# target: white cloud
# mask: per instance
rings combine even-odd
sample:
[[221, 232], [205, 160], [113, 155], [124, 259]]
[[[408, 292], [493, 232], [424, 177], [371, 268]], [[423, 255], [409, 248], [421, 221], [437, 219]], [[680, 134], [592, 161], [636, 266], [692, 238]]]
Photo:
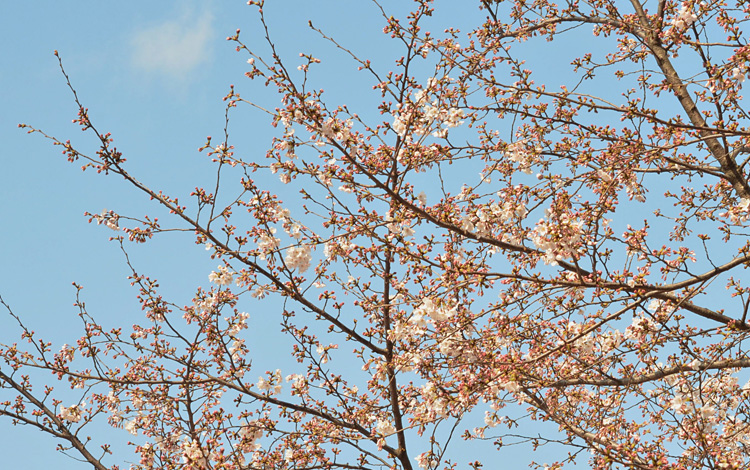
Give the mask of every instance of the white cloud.
[[138, 31], [132, 37], [132, 64], [141, 70], [166, 75], [175, 78], [185, 79], [189, 73], [209, 59], [210, 51], [210, 42], [213, 36], [213, 15], [206, 11], [197, 14], [190, 10], [184, 10], [178, 19], [170, 19]]

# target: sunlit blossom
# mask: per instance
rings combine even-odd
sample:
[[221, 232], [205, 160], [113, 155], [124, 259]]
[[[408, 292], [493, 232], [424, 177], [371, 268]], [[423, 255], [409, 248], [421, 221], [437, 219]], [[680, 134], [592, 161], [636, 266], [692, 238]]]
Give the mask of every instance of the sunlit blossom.
[[220, 286], [225, 285], [230, 285], [233, 280], [233, 273], [229, 271], [227, 267], [223, 266], [219, 266], [216, 271], [211, 272], [209, 276], [209, 281], [216, 284]]
[[295, 269], [302, 273], [303, 273], [309, 268], [312, 258], [310, 245], [302, 245], [288, 248], [286, 252], [285, 261], [286, 264], [289, 269]]
[[69, 407], [61, 406], [59, 416], [62, 419], [67, 421], [71, 423], [77, 423], [82, 419], [83, 415], [83, 411], [85, 407], [85, 401], [80, 403]]
[[672, 25], [677, 29], [681, 30], [686, 28], [692, 25], [699, 18], [694, 13], [691, 8], [687, 3], [683, 3], [678, 11], [676, 16], [672, 19]]

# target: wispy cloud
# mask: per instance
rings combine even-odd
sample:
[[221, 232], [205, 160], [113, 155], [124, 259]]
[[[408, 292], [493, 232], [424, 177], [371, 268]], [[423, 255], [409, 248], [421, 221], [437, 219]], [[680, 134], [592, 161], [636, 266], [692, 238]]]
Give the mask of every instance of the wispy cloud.
[[132, 62], [134, 66], [143, 71], [166, 75], [171, 78], [186, 79], [191, 72], [210, 58], [210, 42], [213, 36], [213, 16], [207, 11], [197, 13], [191, 9], [186, 9], [179, 13], [177, 18], [171, 18], [159, 23], [137, 31], [132, 38]]

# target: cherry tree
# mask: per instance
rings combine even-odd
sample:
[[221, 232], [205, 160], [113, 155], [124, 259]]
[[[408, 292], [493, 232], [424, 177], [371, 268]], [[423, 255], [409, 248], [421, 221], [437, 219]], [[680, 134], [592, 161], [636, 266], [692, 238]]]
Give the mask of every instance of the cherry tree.
[[[162, 220], [108, 211], [90, 214], [90, 221], [109, 227], [122, 250], [174, 228], [188, 231], [218, 265], [191, 299], [163, 299], [157, 283], [127, 261], [146, 317], [135, 327], [104, 329], [79, 300], [84, 335], [59, 349], [38, 335], [6, 304], [23, 329], [23, 342], [1, 348], [2, 415], [51, 434], [96, 469], [112, 468], [129, 459], [84, 436], [89, 428], [105, 421], [136, 441], [137, 469], [335, 469], [495, 467], [510, 445], [530, 445], [529, 465], [536, 468], [649, 469], [741, 469], [750, 466], [750, 360], [745, 351], [750, 300], [744, 269], [750, 260], [747, 114], [741, 93], [750, 54], [744, 30], [750, 11], [745, 3], [710, 1], [471, 2], [484, 19], [468, 31], [435, 22], [433, 1], [416, 0], [408, 17], [395, 18], [381, 5], [384, 38], [403, 51], [383, 70], [310, 22], [310, 32], [326, 39], [360, 71], [358, 90], [378, 93], [378, 106], [360, 110], [328, 102], [324, 91], [312, 85], [327, 62], [306, 52], [288, 58], [276, 50], [261, 1], [249, 1], [267, 38], [264, 46], [246, 44], [239, 30], [228, 39], [247, 63], [247, 79], [282, 101], [275, 110], [241, 96], [240, 85], [226, 94], [227, 118], [243, 108], [265, 118], [276, 134], [259, 159], [257, 149], [236, 149], [230, 135], [207, 139], [201, 150], [216, 166], [216, 185], [185, 195], [167, 195], [144, 185], [74, 91], [80, 127], [98, 138], [98, 148], [86, 150], [25, 125], [60, 146], [69, 160], [143, 192], [172, 215]], [[252, 362], [263, 353], [246, 344], [259, 304], [273, 305], [286, 353], [295, 360], [293, 369], [260, 369]], [[67, 386], [80, 391], [78, 403], [57, 398]], [[40, 384], [39, 368], [55, 377]]]

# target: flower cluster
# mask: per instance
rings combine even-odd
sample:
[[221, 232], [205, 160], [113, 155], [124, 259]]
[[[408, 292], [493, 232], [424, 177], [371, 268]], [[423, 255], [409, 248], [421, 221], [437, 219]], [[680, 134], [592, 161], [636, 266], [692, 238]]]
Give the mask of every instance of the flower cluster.
[[[231, 355], [231, 357], [234, 362], [238, 362], [241, 358], [241, 353], [245, 351], [245, 341], [246, 340], [242, 339], [234, 338], [228, 350]], [[236, 373], [244, 375], [244, 369], [240, 368], [242, 369], [237, 370]]]
[[432, 135], [437, 138], [443, 138], [447, 136], [448, 129], [457, 127], [463, 124], [464, 111], [454, 107], [445, 108], [440, 106], [436, 99], [429, 103], [427, 95], [429, 89], [435, 86], [436, 80], [431, 78], [426, 90], [418, 90], [414, 95], [413, 110], [400, 110], [396, 116], [391, 127], [401, 137], [406, 136], [408, 130], [414, 135], [425, 136], [433, 130]]
[[[228, 317], [224, 319], [231, 324], [227, 330], [227, 335], [232, 339], [232, 343], [228, 349], [231, 355], [233, 361], [238, 362], [241, 358], [241, 353], [246, 352], [244, 339], [237, 338], [237, 335], [244, 329], [248, 328], [247, 321], [249, 317], [249, 314], [242, 312], [233, 317]], [[238, 373], [244, 373], [244, 369], [239, 369]]]
[[201, 296], [195, 298], [192, 308], [190, 310], [197, 314], [201, 312], [207, 312], [214, 308], [218, 305], [219, 301], [219, 297], [217, 293], [212, 294], [214, 295], [199, 297]]
[[734, 67], [731, 71], [731, 73], [730, 78], [737, 81], [741, 83], [745, 81], [746, 77], [744, 72], [741, 68], [737, 67]]
[[422, 331], [426, 328], [432, 326], [434, 321], [444, 321], [453, 316], [456, 312], [456, 306], [449, 310], [443, 306], [439, 306], [436, 302], [429, 298], [428, 298], [417, 308], [413, 312], [408, 322], [417, 330]]
[[420, 417], [424, 421], [432, 420], [436, 417], [449, 417], [449, 406], [439, 389], [431, 381], [421, 387], [420, 394], [424, 401], [415, 411], [415, 417]]
[[69, 344], [64, 344], [61, 348], [57, 356], [62, 362], [67, 363], [73, 361], [75, 352], [75, 349], [68, 345]]
[[131, 419], [126, 422], [124, 426], [124, 429], [130, 433], [132, 435], [137, 435], [137, 424], [135, 420]]
[[677, 16], [672, 20], [672, 24], [674, 28], [681, 30], [691, 26], [697, 19], [697, 17], [690, 6], [684, 3], [683, 3], [681, 7], [677, 13]]
[[83, 410], [85, 406], [85, 402], [81, 402], [81, 403], [67, 407], [61, 406], [60, 409], [59, 418], [71, 423], [77, 423], [82, 419], [83, 415]]
[[654, 332], [658, 329], [658, 325], [651, 319], [645, 316], [638, 316], [634, 317], [631, 325], [626, 328], [624, 335], [625, 339], [633, 339], [638, 340], [643, 338], [647, 335]]
[[526, 141], [520, 140], [508, 146], [505, 155], [508, 159], [518, 164], [519, 170], [527, 174], [532, 174], [532, 167], [538, 160], [538, 154], [542, 149], [537, 148], [532, 151], [528, 150]]
[[301, 391], [305, 386], [307, 381], [304, 375], [298, 374], [291, 374], [285, 377], [285, 382], [291, 382], [291, 389]]
[[247, 425], [243, 426], [239, 432], [239, 436], [241, 440], [240, 446], [243, 451], [250, 452], [255, 451], [261, 448], [259, 441], [264, 435], [262, 428], [257, 421], [250, 421]]
[[448, 320], [456, 314], [457, 307], [448, 308], [444, 305], [440, 304], [431, 298], [426, 298], [420, 306], [413, 310], [412, 314], [406, 322], [399, 322], [391, 332], [392, 338], [395, 340], [421, 335], [434, 325], [434, 322], [439, 322]]
[[424, 470], [427, 470], [435, 466], [437, 462], [437, 458], [430, 452], [425, 452], [418, 455], [415, 459], [419, 467]]
[[324, 245], [324, 255], [327, 260], [334, 260], [336, 256], [342, 253], [346, 254], [357, 247], [357, 245], [346, 239], [340, 239], [336, 240], [331, 240]]
[[[572, 321], [568, 321], [566, 327], [566, 332], [569, 340], [573, 340], [573, 345], [578, 349], [580, 354], [590, 355], [593, 352], [596, 346], [595, 338], [591, 333], [583, 334], [585, 325]], [[563, 344], [562, 339], [557, 344]]]
[[[487, 236], [491, 234], [491, 230], [492, 222], [497, 221], [505, 223], [523, 219], [528, 212], [524, 204], [519, 204], [508, 201], [502, 204], [494, 203], [490, 204], [489, 208], [485, 207], [481, 207], [476, 210], [476, 217], [479, 221], [471, 222], [473, 225], [472, 230], [475, 229], [477, 234], [481, 236]], [[462, 229], [465, 222], [465, 218], [462, 222]]]
[[282, 370], [278, 369], [267, 379], [261, 376], [258, 381], [257, 386], [259, 390], [264, 391], [268, 391], [270, 395], [275, 395], [280, 393], [282, 389], [282, 378], [281, 371]]
[[[573, 220], [565, 212], [551, 220], [540, 219], [535, 228], [530, 234], [530, 238], [537, 248], [545, 252], [544, 260], [545, 264], [555, 265], [560, 261], [564, 259], [573, 257], [576, 253], [582, 241], [582, 229], [583, 225], [580, 220]], [[548, 218], [552, 215], [551, 211], [548, 208], [547, 212]]]
[[[231, 337], [236, 336], [242, 330], [247, 328], [247, 321], [249, 318], [249, 314], [245, 312], [241, 312], [235, 316], [237, 322], [234, 322], [227, 332]], [[224, 319], [231, 323], [233, 319], [232, 317], [228, 317]]]
[[225, 285], [230, 285], [233, 280], [233, 273], [228, 270], [225, 266], [218, 266], [218, 271], [212, 271], [209, 275], [209, 281], [216, 284], [220, 286]]
[[376, 426], [376, 431], [378, 435], [384, 436], [388, 436], [395, 433], [396, 431], [395, 427], [388, 421], [379, 419], [378, 418]]
[[743, 198], [740, 203], [733, 207], [729, 210], [720, 214], [720, 216], [725, 217], [730, 219], [731, 223], [735, 224], [739, 224], [750, 220], [750, 199]]
[[321, 125], [320, 132], [327, 139], [333, 141], [346, 141], [350, 135], [352, 124], [349, 120], [343, 122], [339, 122], [333, 118], [329, 118]]
[[97, 225], [103, 224], [109, 228], [115, 231], [120, 231], [119, 222], [119, 216], [112, 211], [108, 211], [107, 209], [103, 209], [100, 214], [93, 215], [93, 219], [97, 221]]
[[[502, 204], [502, 206], [497, 203], [492, 203], [489, 208], [493, 216], [497, 218], [502, 222], [508, 222], [517, 219], [522, 219], [527, 215], [528, 211], [523, 203], [519, 203], [512, 201], [507, 201]], [[481, 222], [485, 220], [486, 215], [482, 214], [480, 215], [478, 210], [478, 216]], [[499, 194], [497, 195], [501, 196], [503, 195]]]
[[409, 220], [405, 220], [398, 222], [393, 219], [389, 214], [385, 218], [390, 233], [395, 236], [401, 236], [407, 238], [413, 236], [415, 232], [411, 225], [411, 223]]
[[709, 378], [698, 387], [688, 382], [685, 375], [673, 375], [666, 378], [667, 383], [671, 385], [674, 394], [666, 404], [674, 413], [684, 416], [682, 426], [686, 429], [694, 427], [700, 428], [705, 432], [718, 432], [720, 423], [725, 422], [733, 429], [735, 438], [731, 439], [733, 444], [738, 436], [740, 441], [745, 440], [745, 444], [750, 443], [750, 426], [743, 422], [738, 426], [731, 414], [740, 404], [742, 395], [747, 395], [747, 384], [740, 390], [736, 377], [729, 375]]
[[185, 464], [187, 469], [201, 470], [207, 468], [207, 460], [203, 453], [199, 443], [186, 437], [181, 446], [183, 463]]
[[270, 228], [268, 233], [265, 233], [260, 236], [258, 240], [258, 247], [259, 251], [266, 254], [271, 252], [279, 247], [280, 243], [280, 239], [274, 236], [276, 229], [272, 227]]
[[312, 259], [311, 252], [311, 247], [308, 245], [297, 246], [288, 248], [285, 259], [286, 266], [290, 269], [296, 269], [301, 273], [305, 272], [309, 267]]

